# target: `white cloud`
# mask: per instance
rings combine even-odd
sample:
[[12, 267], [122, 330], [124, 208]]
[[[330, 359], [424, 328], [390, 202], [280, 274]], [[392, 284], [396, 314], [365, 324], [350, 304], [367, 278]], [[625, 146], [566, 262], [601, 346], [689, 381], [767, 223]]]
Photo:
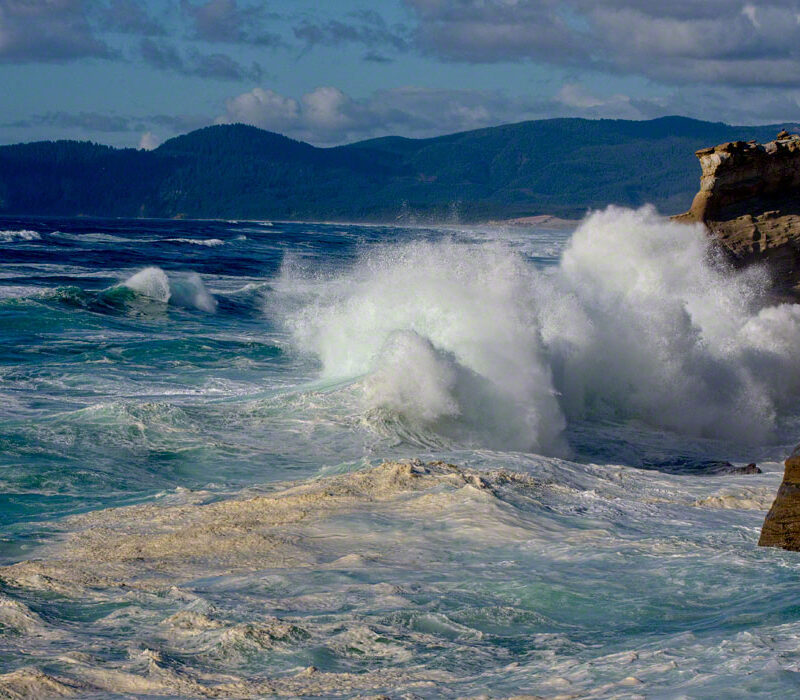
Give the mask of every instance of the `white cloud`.
[[278, 94], [271, 90], [265, 90], [261, 88], [257, 88], [229, 99], [226, 103], [226, 112], [215, 120], [216, 123], [241, 123], [250, 124], [262, 128], [281, 132], [292, 129], [300, 119], [300, 105], [296, 100]]
[[142, 134], [139, 143], [138, 148], [141, 150], [152, 150], [156, 148], [160, 145], [160, 141], [155, 135], [152, 131], [147, 131]]
[[589, 108], [601, 106], [606, 102], [603, 99], [593, 95], [586, 90], [582, 85], [575, 83], [568, 83], [563, 85], [556, 95], [556, 99], [568, 107]]
[[729, 0], [554, 0], [404, 0], [416, 16], [415, 43], [422, 51], [446, 60], [479, 63], [529, 60], [554, 66], [640, 76], [679, 86], [706, 84], [758, 86], [800, 87], [800, 31], [797, 0], [767, 0], [757, 3], [740, 3]]
[[330, 145], [390, 134], [422, 137], [487, 126], [536, 116], [536, 103], [506, 97], [494, 92], [443, 90], [408, 87], [379, 91], [365, 99], [354, 99], [336, 87], [321, 86], [297, 99], [281, 95], [271, 90], [258, 88], [231, 98], [226, 103], [225, 113], [216, 118], [215, 123], [245, 123], [282, 133], [291, 137], [320, 145]]
[[553, 98], [510, 97], [495, 91], [433, 89], [415, 87], [405, 87], [378, 91], [365, 99], [354, 99], [336, 87], [328, 86], [319, 87], [297, 99], [279, 94], [271, 90], [258, 88], [228, 99], [224, 113], [215, 118], [215, 123], [247, 123], [319, 145], [331, 145], [385, 135], [400, 135], [412, 137], [425, 137], [532, 119], [560, 116], [608, 117], [639, 119], [662, 115], [664, 107], [655, 101], [635, 101], [623, 94], [603, 96], [590, 93], [581, 84], [565, 84]]
[[800, 109], [800, 90], [776, 90], [768, 88], [710, 86], [688, 86], [682, 89], [665, 90], [646, 99], [620, 93], [604, 94], [579, 82], [568, 82], [549, 97], [510, 97], [498, 91], [454, 90], [405, 87], [378, 91], [364, 99], [354, 99], [335, 86], [320, 87], [296, 99], [267, 89], [258, 88], [228, 99], [224, 113], [215, 118], [215, 123], [245, 123], [281, 133], [296, 139], [323, 146], [334, 145], [386, 135], [397, 135], [420, 138], [527, 120], [558, 117], [609, 118], [642, 120], [676, 114], [712, 121], [723, 121], [739, 125], [794, 122]]
[[321, 130], [334, 132], [344, 130], [350, 127], [358, 121], [359, 106], [340, 90], [334, 87], [327, 86], [318, 88], [302, 97], [303, 113], [305, 118], [311, 126]]

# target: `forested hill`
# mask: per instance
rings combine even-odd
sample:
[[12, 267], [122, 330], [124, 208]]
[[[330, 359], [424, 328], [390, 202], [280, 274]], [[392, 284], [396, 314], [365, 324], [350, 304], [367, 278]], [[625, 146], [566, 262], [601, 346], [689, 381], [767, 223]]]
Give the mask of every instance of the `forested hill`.
[[409, 218], [483, 220], [549, 213], [570, 218], [611, 203], [635, 206], [651, 201], [666, 215], [687, 209], [698, 186], [700, 169], [693, 152], [702, 147], [733, 140], [771, 140], [785, 124], [757, 127], [738, 127], [669, 116], [649, 121], [556, 119], [524, 122], [426, 139], [387, 137], [331, 148], [320, 148], [246, 125], [211, 126], [169, 140], [153, 151], [118, 149], [75, 140], [0, 146], [0, 214], [73, 215], [383, 221]]

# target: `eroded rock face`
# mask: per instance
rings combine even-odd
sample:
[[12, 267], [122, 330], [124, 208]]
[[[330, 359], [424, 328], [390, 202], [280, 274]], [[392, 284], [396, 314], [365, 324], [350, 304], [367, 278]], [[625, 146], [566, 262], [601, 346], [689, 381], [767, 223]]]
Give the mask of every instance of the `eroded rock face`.
[[800, 446], [799, 444], [785, 462], [785, 469], [784, 478], [773, 504], [766, 517], [758, 544], [762, 546], [780, 547], [791, 551], [800, 551]]
[[[756, 142], [729, 142], [695, 152], [702, 166], [701, 185], [689, 211], [673, 218], [679, 221], [704, 223], [736, 267], [764, 261], [772, 279], [773, 291], [778, 300], [800, 302], [800, 136], [783, 130], [774, 141], [762, 145]], [[800, 551], [800, 444], [786, 461], [784, 478], [762, 529], [759, 545]]]
[[680, 221], [702, 221], [720, 243], [735, 265], [742, 266], [761, 261], [767, 262], [776, 295], [800, 301], [800, 136], [782, 131], [774, 141], [762, 145], [756, 142], [730, 142], [696, 152], [702, 168], [701, 186], [689, 211], [674, 218]]

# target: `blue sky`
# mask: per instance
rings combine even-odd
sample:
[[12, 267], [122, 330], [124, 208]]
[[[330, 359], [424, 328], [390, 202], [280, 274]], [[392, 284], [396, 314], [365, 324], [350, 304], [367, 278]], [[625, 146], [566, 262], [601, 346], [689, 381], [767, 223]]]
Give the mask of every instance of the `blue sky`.
[[0, 0], [0, 143], [57, 138], [87, 139], [119, 146], [152, 147], [174, 135], [209, 124], [242, 121], [324, 146], [389, 134], [421, 137], [528, 119], [567, 116], [643, 119], [672, 114], [743, 124], [800, 121], [800, 1], [746, 2], [719, 0], [389, 0], [268, 1], [223, 0]]

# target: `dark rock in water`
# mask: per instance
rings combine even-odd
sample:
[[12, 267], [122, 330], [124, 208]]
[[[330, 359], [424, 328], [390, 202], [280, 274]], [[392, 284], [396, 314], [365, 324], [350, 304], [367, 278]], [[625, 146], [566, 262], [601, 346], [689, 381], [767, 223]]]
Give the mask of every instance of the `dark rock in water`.
[[761, 469], [754, 463], [750, 463], [743, 467], [734, 468], [734, 471], [730, 473], [741, 474], [759, 474], [763, 473]]
[[759, 474], [763, 471], [754, 463], [738, 467], [727, 461], [717, 460], [700, 460], [688, 458], [674, 458], [669, 460], [657, 461], [650, 461], [640, 464], [641, 468], [673, 474], [707, 476], [715, 476], [735, 474]]
[[785, 468], [784, 477], [772, 506], [765, 519], [758, 545], [762, 546], [779, 547], [794, 551], [800, 551], [800, 446], [799, 444], [785, 462]]
[[769, 265], [775, 294], [783, 299], [800, 301], [800, 135], [790, 134], [784, 130], [779, 133], [776, 140], [762, 145], [756, 142], [735, 141], [696, 151], [702, 168], [700, 191], [696, 195], [689, 211], [673, 218], [678, 221], [704, 223], [736, 267], [764, 261]]

